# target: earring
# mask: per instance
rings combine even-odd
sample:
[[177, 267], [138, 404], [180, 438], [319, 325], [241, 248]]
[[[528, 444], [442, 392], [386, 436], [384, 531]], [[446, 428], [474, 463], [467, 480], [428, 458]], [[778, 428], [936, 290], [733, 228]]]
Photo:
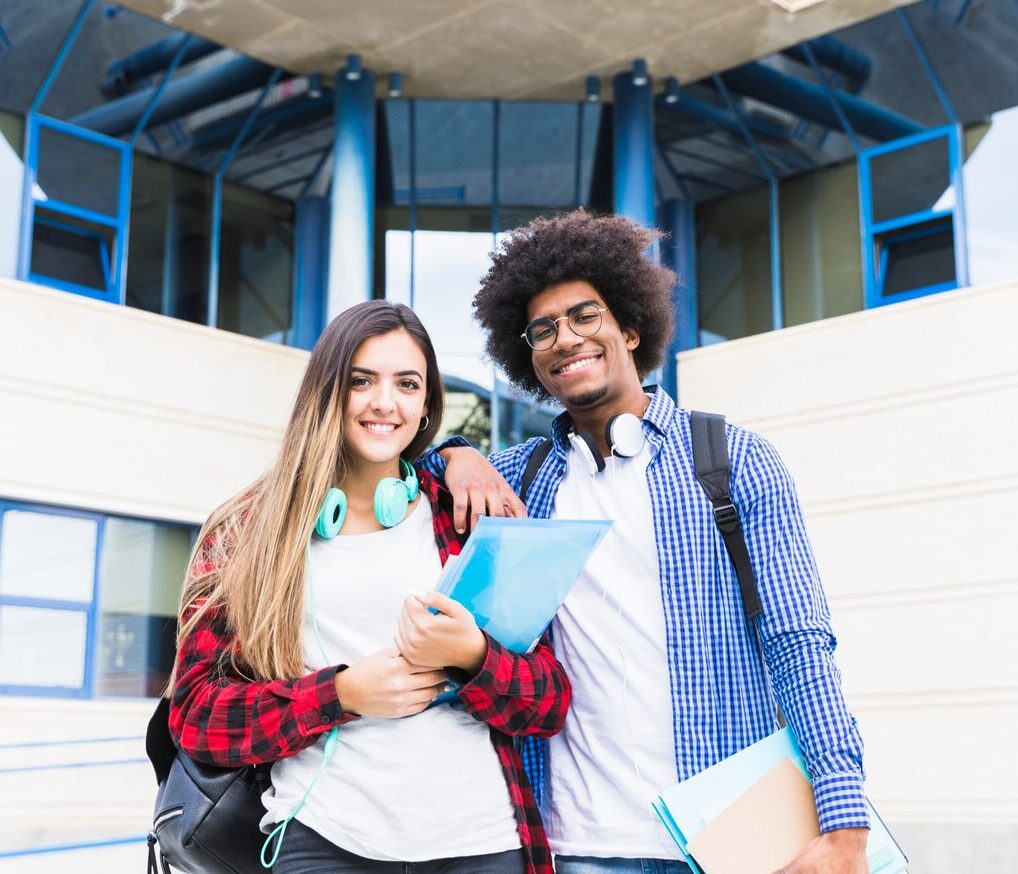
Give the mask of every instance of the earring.
[[430, 422], [429, 415], [425, 414], [423, 423], [418, 430], [422, 431], [426, 430]]

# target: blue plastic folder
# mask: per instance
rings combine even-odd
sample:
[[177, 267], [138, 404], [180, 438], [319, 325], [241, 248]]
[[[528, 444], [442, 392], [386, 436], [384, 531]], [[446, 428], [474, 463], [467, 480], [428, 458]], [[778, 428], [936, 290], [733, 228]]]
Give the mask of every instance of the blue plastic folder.
[[[703, 828], [752, 786], [764, 777], [785, 758], [790, 759], [808, 781], [812, 782], [798, 743], [791, 730], [786, 727], [714, 766], [662, 792], [652, 805], [692, 870], [698, 874], [705, 874], [687, 851], [687, 846]], [[867, 802], [871, 826], [867, 846], [867, 858], [871, 874], [900, 874], [907, 871], [907, 859], [871, 805]]]
[[511, 650], [522, 653], [532, 650], [580, 575], [583, 567], [612, 524], [610, 520], [548, 520], [480, 517], [459, 558], [447, 564], [437, 590], [459, 602], [470, 610], [480, 628]]

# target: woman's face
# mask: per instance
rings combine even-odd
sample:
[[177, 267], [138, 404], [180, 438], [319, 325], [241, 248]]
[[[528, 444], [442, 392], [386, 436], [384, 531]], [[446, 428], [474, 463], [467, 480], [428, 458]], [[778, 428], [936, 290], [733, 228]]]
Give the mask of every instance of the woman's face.
[[426, 360], [416, 342], [406, 331], [399, 329], [385, 334], [369, 337], [358, 347], [353, 357], [347, 403], [344, 413], [345, 444], [354, 459], [374, 464], [392, 462], [412, 442], [426, 414]]

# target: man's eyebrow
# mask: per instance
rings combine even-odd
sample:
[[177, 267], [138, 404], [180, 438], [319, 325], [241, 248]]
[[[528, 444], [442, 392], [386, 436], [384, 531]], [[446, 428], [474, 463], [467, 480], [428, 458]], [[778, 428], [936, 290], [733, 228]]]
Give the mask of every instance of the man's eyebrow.
[[[378, 372], [361, 366], [353, 365], [351, 369], [354, 372], [360, 373], [371, 376], [379, 376]], [[397, 372], [393, 375], [398, 377], [407, 376], [415, 376], [423, 381], [424, 377], [417, 371], [412, 369]]]
[[[567, 309], [564, 315], [568, 316], [571, 313], [585, 306], [590, 305], [603, 306], [599, 302], [593, 299], [589, 299], [575, 304]], [[547, 318], [554, 319], [555, 317], [548, 315], [544, 315], [542, 316], [538, 316], [527, 323], [529, 324], [540, 319]]]

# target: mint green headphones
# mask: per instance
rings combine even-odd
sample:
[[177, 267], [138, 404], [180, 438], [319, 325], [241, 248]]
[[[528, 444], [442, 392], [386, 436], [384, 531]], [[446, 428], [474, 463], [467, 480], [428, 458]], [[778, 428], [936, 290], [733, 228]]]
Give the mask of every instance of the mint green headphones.
[[[374, 511], [376, 519], [386, 528], [392, 528], [402, 521], [406, 513], [409, 503], [415, 499], [419, 493], [419, 484], [415, 470], [410, 463], [400, 458], [400, 471], [404, 478], [386, 477], [379, 482], [374, 493]], [[331, 539], [338, 535], [344, 523], [347, 510], [347, 499], [343, 491], [337, 488], [330, 488], [327, 493], [315, 525], [315, 534], [324, 539]]]

